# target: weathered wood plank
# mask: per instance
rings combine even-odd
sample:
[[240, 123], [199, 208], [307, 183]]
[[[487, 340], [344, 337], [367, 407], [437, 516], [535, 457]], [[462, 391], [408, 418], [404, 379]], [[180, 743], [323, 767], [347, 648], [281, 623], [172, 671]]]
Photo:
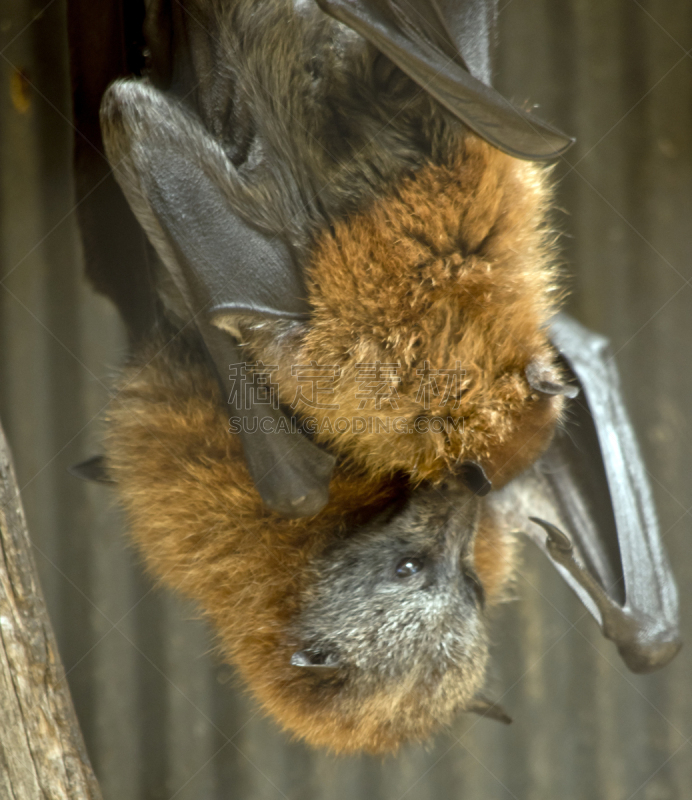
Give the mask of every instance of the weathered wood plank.
[[25, 520], [8, 446], [0, 426], [0, 720], [0, 797], [15, 800], [100, 800], [101, 795], [87, 756], [38, 580]]

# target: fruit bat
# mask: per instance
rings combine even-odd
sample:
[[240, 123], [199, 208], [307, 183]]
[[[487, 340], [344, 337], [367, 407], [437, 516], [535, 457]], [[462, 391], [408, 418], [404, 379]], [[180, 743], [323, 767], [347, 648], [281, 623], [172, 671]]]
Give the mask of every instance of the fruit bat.
[[[114, 483], [145, 561], [156, 577], [197, 600], [217, 629], [223, 649], [267, 710], [284, 726], [311, 743], [340, 751], [386, 752], [408, 739], [422, 739], [465, 709], [508, 721], [504, 711], [483, 696], [489, 611], [505, 598], [516, 568], [519, 533], [535, 539], [635, 672], [665, 665], [679, 650], [676, 589], [660, 540], [646, 476], [605, 341], [558, 311], [564, 294], [556, 269], [547, 170], [533, 162], [560, 155], [572, 141], [533, 115], [511, 105], [490, 87], [489, 50], [495, 6], [482, 0], [297, 0], [114, 4], [109, 22], [76, 0], [69, 9], [77, 132], [76, 171], [89, 273], [97, 286], [115, 300], [129, 326], [133, 347], [108, 415], [105, 455], [76, 470]], [[94, 32], [119, 18], [122, 47], [98, 40]], [[98, 106], [105, 161], [95, 120]]]

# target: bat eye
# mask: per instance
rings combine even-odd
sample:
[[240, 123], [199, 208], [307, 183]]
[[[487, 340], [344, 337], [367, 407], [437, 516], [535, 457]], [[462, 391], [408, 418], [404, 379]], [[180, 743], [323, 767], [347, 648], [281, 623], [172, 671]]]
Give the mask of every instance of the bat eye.
[[423, 569], [424, 564], [421, 559], [413, 557], [405, 557], [398, 562], [395, 569], [395, 573], [398, 578], [407, 578], [417, 573]]

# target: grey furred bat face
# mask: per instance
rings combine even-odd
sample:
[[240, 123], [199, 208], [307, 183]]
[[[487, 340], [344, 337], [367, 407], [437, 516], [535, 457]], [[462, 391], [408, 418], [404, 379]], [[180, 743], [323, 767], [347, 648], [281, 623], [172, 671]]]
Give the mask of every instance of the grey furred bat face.
[[488, 650], [482, 618], [483, 589], [473, 567], [473, 550], [481, 500], [457, 478], [450, 478], [445, 485], [416, 489], [401, 505], [346, 536], [326, 551], [315, 567], [315, 580], [304, 594], [302, 610], [294, 632], [302, 648], [293, 655], [292, 663], [307, 672], [306, 679], [334, 681], [343, 702], [387, 703], [390, 713], [415, 714], [419, 704], [446, 723], [458, 709], [468, 707], [483, 682]]

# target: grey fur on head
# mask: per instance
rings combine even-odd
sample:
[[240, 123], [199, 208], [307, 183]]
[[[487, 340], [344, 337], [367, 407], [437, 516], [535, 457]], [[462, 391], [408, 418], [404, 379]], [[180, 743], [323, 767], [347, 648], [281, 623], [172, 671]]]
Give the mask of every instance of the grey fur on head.
[[304, 595], [302, 612], [292, 633], [300, 646], [293, 661], [297, 668], [315, 667], [305, 679], [330, 678], [348, 702], [379, 700], [390, 703], [395, 714], [398, 704], [409, 708], [419, 702], [443, 705], [448, 715], [469, 704], [483, 683], [488, 651], [482, 616], [483, 592], [474, 570], [473, 549], [479, 514], [479, 499], [455, 477], [441, 486], [418, 489], [400, 505], [356, 531], [344, 535], [315, 565], [315, 579]]

